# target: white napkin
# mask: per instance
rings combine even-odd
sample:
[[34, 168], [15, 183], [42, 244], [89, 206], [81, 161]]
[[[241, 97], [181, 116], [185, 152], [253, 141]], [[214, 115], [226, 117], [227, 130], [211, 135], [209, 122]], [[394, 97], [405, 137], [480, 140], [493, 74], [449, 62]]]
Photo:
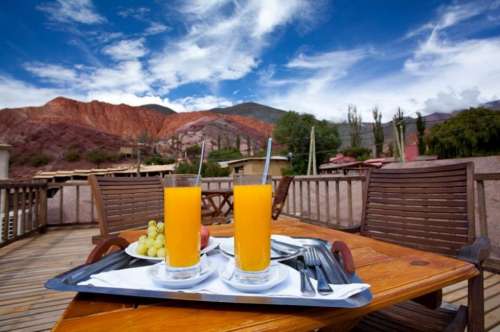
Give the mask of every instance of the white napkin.
[[[208, 278], [199, 284], [187, 289], [171, 289], [175, 291], [193, 293], [205, 293], [227, 295], [277, 297], [302, 297], [300, 289], [300, 273], [294, 269], [285, 265], [288, 270], [288, 276], [285, 281], [271, 289], [264, 292], [254, 293], [250, 293], [242, 292], [231, 287], [226, 284], [220, 279], [218, 274], [222, 273], [228, 264], [234, 264], [234, 261], [227, 258], [221, 254], [210, 254], [207, 258], [211, 264], [216, 264], [218, 271]], [[165, 287], [155, 284], [151, 278], [149, 270], [154, 266], [147, 266], [143, 267], [139, 267], [99, 273], [91, 276], [91, 278], [78, 284], [79, 285], [91, 285], [97, 287], [104, 287], [134, 289], [161, 291], [172, 290]], [[318, 294], [313, 298], [321, 300], [341, 300], [346, 299], [369, 288], [369, 284], [359, 283], [344, 285], [330, 285], [334, 292], [325, 296]], [[316, 281], [311, 279], [312, 284], [316, 289]]]

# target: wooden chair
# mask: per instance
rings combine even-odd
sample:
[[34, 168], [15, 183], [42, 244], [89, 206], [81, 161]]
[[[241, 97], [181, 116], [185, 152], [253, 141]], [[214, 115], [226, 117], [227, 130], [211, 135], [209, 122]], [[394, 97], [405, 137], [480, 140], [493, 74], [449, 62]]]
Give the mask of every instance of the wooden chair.
[[[489, 253], [489, 241], [485, 238], [476, 239], [474, 228], [474, 170], [472, 162], [451, 165], [423, 168], [399, 169], [380, 169], [368, 171], [364, 194], [364, 205], [361, 225], [359, 229], [361, 235], [384, 241], [418, 249], [456, 257], [474, 263], [479, 269]], [[432, 310], [441, 304], [441, 291], [423, 297], [367, 315], [353, 331], [371, 331], [375, 330], [396, 331], [463, 331], [468, 322], [468, 331], [480, 331], [484, 329], [483, 272], [469, 281], [468, 315], [464, 314], [467, 309], [462, 306], [457, 312], [443, 309]]]
[[272, 212], [272, 216], [273, 220], [277, 220], [283, 209], [288, 193], [289, 187], [294, 178], [293, 176], [283, 176], [279, 182], [278, 186], [276, 189], [273, 201]]
[[92, 175], [88, 178], [95, 198], [97, 214], [100, 230], [100, 236], [92, 238], [93, 243], [97, 243], [103, 238], [113, 236], [126, 229], [143, 228], [147, 227], [147, 222], [152, 219], [159, 221], [163, 220], [163, 185], [160, 177], [119, 177], [97, 176]]

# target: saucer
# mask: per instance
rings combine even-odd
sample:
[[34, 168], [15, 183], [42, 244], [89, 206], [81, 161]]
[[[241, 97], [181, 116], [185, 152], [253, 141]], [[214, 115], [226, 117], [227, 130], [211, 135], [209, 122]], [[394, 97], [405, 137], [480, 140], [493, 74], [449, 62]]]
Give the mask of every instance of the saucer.
[[[219, 244], [218, 248], [219, 248], [221, 253], [225, 256], [229, 258], [234, 258], [234, 237], [229, 237], [225, 238], [216, 238]], [[297, 250], [288, 252], [280, 251], [275, 250], [274, 245], [275, 244], [271, 244], [271, 248], [270, 259], [274, 262], [287, 260], [295, 257], [299, 255], [301, 251]], [[276, 238], [273, 234], [272, 239]]]
[[251, 292], [249, 293], [262, 292], [268, 290], [280, 284], [286, 280], [288, 276], [289, 272], [289, 268], [287, 266], [280, 263], [272, 263], [269, 268], [270, 277], [268, 281], [260, 284], [255, 284], [243, 283], [239, 281], [235, 278], [235, 270], [234, 261], [230, 261], [222, 272], [219, 272], [219, 276], [222, 281], [226, 284], [235, 289], [244, 292]]
[[203, 256], [200, 261], [200, 267], [201, 269], [200, 274], [192, 278], [184, 279], [167, 279], [164, 270], [166, 267], [165, 263], [163, 262], [153, 265], [148, 271], [151, 278], [157, 285], [162, 286], [168, 288], [190, 288], [200, 283], [206, 279], [213, 274], [216, 270], [216, 266]]

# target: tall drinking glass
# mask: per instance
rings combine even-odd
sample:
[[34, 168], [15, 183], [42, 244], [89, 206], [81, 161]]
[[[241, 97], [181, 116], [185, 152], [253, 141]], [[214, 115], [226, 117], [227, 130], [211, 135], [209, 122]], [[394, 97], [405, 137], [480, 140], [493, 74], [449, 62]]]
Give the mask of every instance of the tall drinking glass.
[[165, 177], [164, 202], [165, 240], [166, 256], [165, 254], [167, 276], [172, 279], [185, 279], [197, 276], [200, 272], [200, 243], [201, 221], [201, 185], [197, 184], [195, 175], [172, 175]]
[[234, 197], [234, 222], [235, 236], [234, 240], [236, 267], [235, 276], [240, 282], [249, 283], [262, 283], [269, 279], [271, 222], [272, 204], [272, 186], [270, 182], [270, 177], [263, 185], [261, 176], [245, 175], [238, 175], [234, 177], [234, 185], [233, 189]]

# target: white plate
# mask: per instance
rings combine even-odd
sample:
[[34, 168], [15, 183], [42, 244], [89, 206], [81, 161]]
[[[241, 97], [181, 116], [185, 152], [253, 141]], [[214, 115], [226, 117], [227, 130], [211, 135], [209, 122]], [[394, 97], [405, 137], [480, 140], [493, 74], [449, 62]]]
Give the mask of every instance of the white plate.
[[[125, 250], [126, 253], [131, 256], [135, 258], [149, 260], [149, 261], [160, 262], [164, 260], [164, 258], [160, 257], [152, 257], [144, 255], [139, 255], [136, 250], [137, 249], [138, 241], [137, 241], [130, 244], [129, 245]], [[200, 254], [205, 254], [209, 252], [218, 247], [219, 243], [215, 241], [212, 237], [210, 237], [207, 246], [200, 251]]]
[[193, 278], [185, 279], [166, 279], [166, 276], [163, 272], [166, 267], [164, 262], [153, 265], [148, 271], [153, 281], [160, 286], [173, 289], [186, 288], [190, 288], [198, 284], [206, 279], [213, 274], [216, 270], [215, 264], [210, 263], [209, 259], [204, 256], [202, 256], [200, 263], [201, 271], [199, 275]]
[[234, 276], [234, 261], [230, 260], [227, 267], [224, 271], [219, 273], [219, 277], [223, 282], [239, 291], [253, 293], [258, 292], [262, 292], [270, 289], [280, 284], [285, 281], [288, 276], [289, 272], [288, 267], [280, 263], [272, 263], [270, 267], [270, 278], [267, 282], [260, 284], [252, 284], [242, 283], [237, 280]]
[[[215, 238], [219, 243], [219, 248], [222, 254], [230, 258], [234, 258], [234, 237], [228, 237], [226, 238]], [[279, 253], [274, 250], [271, 250], [271, 261], [280, 261], [290, 259], [300, 254], [300, 252], [298, 251], [291, 254], [285, 255]], [[272, 235], [272, 238], [278, 239], [278, 236]], [[279, 239], [282, 240], [282, 238], [280, 235]]]

